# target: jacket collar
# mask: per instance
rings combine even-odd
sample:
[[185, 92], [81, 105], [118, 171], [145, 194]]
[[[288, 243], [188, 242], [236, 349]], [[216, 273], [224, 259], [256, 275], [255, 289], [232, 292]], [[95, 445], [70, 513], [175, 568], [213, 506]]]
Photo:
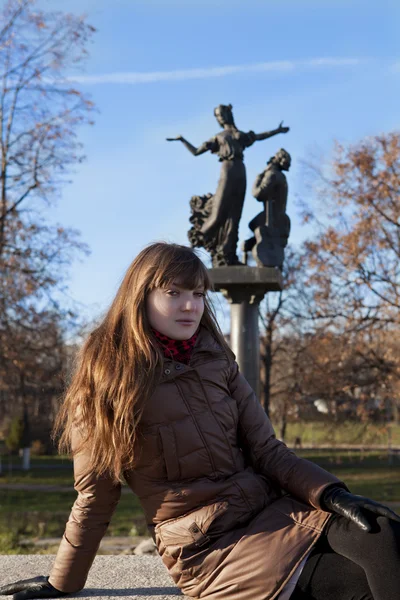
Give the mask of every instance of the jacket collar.
[[198, 333], [198, 337], [195, 345], [193, 351], [191, 359], [190, 364], [194, 364], [196, 361], [201, 360], [207, 356], [207, 361], [211, 358], [221, 354], [225, 354], [224, 350], [209, 330], [202, 325], [201, 324]]
[[196, 342], [188, 365], [172, 360], [166, 358], [164, 362], [162, 378], [160, 379], [163, 381], [172, 379], [179, 375], [196, 367], [205, 362], [221, 356], [225, 356], [225, 351], [211, 333], [202, 325], [200, 325]]

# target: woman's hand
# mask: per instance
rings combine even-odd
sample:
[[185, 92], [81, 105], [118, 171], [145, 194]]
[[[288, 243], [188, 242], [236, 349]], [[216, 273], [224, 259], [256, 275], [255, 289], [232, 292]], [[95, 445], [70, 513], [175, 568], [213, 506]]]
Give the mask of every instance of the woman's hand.
[[336, 513], [345, 517], [352, 521], [364, 531], [371, 532], [371, 525], [368, 520], [364, 511], [368, 511], [380, 516], [400, 522], [400, 516], [387, 507], [368, 498], [362, 496], [354, 495], [342, 488], [333, 486], [328, 488], [323, 492], [321, 500], [323, 506], [327, 511]]
[[283, 121], [281, 121], [281, 123], [279, 125], [278, 130], [282, 133], [286, 133], [288, 132], [290, 128], [288, 127], [284, 127], [283, 125]]
[[55, 598], [67, 595], [53, 587], [48, 581], [48, 577], [42, 576], [39, 576], [29, 579], [17, 581], [17, 582], [0, 587], [0, 595], [9, 595], [13, 594], [13, 600], [23, 600], [37, 598]]
[[180, 135], [179, 136], [171, 138], [166, 138], [166, 141], [182, 141], [184, 136]]

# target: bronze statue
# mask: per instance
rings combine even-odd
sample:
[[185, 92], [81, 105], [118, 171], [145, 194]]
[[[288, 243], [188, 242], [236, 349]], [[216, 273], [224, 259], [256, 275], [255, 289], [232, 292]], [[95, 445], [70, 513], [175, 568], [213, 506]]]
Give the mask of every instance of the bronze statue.
[[251, 131], [247, 133], [238, 130], [234, 122], [232, 111], [232, 105], [220, 105], [214, 109], [215, 116], [223, 130], [197, 148], [192, 145], [182, 135], [175, 138], [167, 138], [167, 141], [181, 141], [184, 145], [195, 157], [209, 151], [218, 155], [221, 166], [221, 173], [217, 189], [214, 195], [194, 196], [191, 200], [192, 216], [190, 220], [193, 226], [188, 234], [192, 247], [203, 247], [211, 253], [213, 267], [241, 264], [236, 253], [239, 223], [241, 217], [246, 188], [246, 173], [243, 157], [244, 150], [256, 141], [264, 140], [277, 134], [289, 131], [289, 127], [283, 127], [281, 123], [277, 129], [258, 134]]
[[264, 210], [249, 222], [249, 227], [256, 235], [244, 242], [243, 249], [246, 254], [252, 250], [253, 255], [257, 262], [258, 266], [276, 266], [282, 269], [284, 253], [290, 231], [290, 219], [286, 212], [288, 190], [287, 179], [283, 172], [289, 170], [291, 163], [291, 157], [287, 151], [280, 149], [275, 155], [268, 160], [266, 169], [256, 177], [252, 190], [252, 194], [256, 199], [264, 204]]

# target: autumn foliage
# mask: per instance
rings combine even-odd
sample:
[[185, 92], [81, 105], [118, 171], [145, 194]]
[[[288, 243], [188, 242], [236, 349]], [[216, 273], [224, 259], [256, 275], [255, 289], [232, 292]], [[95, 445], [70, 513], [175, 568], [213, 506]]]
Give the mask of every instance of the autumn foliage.
[[[366, 139], [347, 147], [336, 143], [332, 159], [325, 168], [314, 164], [307, 166], [313, 178], [314, 201], [300, 204], [304, 222], [312, 224], [313, 234], [296, 252], [297, 257], [291, 280], [278, 304], [279, 310], [273, 320], [274, 334], [270, 352], [275, 355], [271, 371], [269, 397], [279, 422], [283, 415], [298, 413], [301, 404], [310, 406], [322, 401], [331, 418], [343, 414], [366, 419], [378, 414], [383, 419], [397, 418], [400, 399], [399, 378], [400, 348], [400, 134], [393, 132]], [[264, 320], [269, 324], [272, 312], [264, 308]]]

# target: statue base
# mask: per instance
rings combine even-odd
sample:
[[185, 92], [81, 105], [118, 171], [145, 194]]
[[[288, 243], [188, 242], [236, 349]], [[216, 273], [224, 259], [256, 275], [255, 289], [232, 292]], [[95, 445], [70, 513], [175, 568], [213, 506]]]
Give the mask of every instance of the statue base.
[[272, 291], [281, 291], [283, 288], [283, 281], [281, 271], [275, 267], [252, 267], [251, 266], [233, 266], [221, 267], [209, 269], [209, 273], [215, 290], [221, 292], [227, 299], [230, 303], [239, 303], [245, 300], [252, 304], [259, 303], [267, 292]]
[[231, 304], [231, 328], [230, 345], [235, 355], [241, 371], [255, 392], [259, 395], [260, 353], [260, 348], [258, 318], [259, 304], [268, 291], [281, 291], [283, 287], [282, 274], [278, 268], [265, 267], [233, 266], [208, 269], [215, 291], [220, 291]]

